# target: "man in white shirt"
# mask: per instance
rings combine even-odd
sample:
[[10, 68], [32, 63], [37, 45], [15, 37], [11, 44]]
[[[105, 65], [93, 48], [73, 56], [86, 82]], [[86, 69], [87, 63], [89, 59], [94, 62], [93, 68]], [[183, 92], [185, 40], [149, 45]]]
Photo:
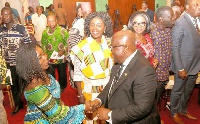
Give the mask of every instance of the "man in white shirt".
[[34, 26], [35, 33], [34, 35], [38, 44], [41, 45], [42, 33], [46, 28], [47, 23], [47, 19], [45, 15], [43, 13], [42, 15], [43, 9], [41, 6], [37, 6], [36, 9], [36, 13], [32, 15], [32, 22]]

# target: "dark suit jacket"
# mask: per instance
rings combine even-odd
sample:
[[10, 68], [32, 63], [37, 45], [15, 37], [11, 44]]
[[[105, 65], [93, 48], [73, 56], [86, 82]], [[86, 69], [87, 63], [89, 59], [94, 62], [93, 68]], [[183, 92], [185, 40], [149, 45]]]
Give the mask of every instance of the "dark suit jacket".
[[160, 122], [160, 118], [154, 105], [155, 96], [157, 84], [157, 80], [154, 68], [150, 65], [149, 61], [145, 59], [145, 58], [138, 50], [137, 52], [124, 71], [121, 76], [115, 90], [110, 99], [108, 99], [108, 93], [114, 76], [119, 68], [119, 65], [114, 65], [111, 71], [111, 77], [109, 82], [104, 89], [99, 95], [97, 98], [101, 99], [102, 103], [103, 104], [104, 104], [106, 108], [108, 108], [112, 110], [112, 116], [111, 114], [112, 122], [114, 124], [122, 124], [126, 123], [127, 124], [131, 123], [142, 124], [159, 124]]
[[146, 12], [147, 14], [150, 18], [150, 21], [153, 22], [154, 22], [154, 12], [152, 10], [148, 9], [147, 10]]
[[172, 54], [173, 58], [172, 59], [171, 70], [175, 72], [176, 74], [178, 71], [179, 70], [184, 69], [187, 71], [188, 75], [196, 75], [200, 70], [200, 35], [196, 30], [193, 24], [188, 15], [184, 12], [182, 16], [176, 20], [174, 27], [172, 29]]

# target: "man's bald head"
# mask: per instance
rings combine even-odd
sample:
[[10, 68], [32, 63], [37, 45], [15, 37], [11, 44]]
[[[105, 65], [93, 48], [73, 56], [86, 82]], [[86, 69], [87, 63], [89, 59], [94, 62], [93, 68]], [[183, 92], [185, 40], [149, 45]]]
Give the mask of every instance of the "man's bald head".
[[120, 64], [124, 62], [131, 54], [135, 52], [136, 49], [135, 44], [135, 40], [136, 38], [135, 33], [131, 32], [133, 31], [127, 30], [122, 30], [118, 32], [113, 35], [111, 44], [112, 48], [112, 52], [114, 60], [116, 63], [120, 63]]
[[56, 30], [55, 29], [57, 25], [57, 20], [55, 15], [53, 14], [52, 14], [48, 16], [47, 19], [47, 24], [52, 30]]

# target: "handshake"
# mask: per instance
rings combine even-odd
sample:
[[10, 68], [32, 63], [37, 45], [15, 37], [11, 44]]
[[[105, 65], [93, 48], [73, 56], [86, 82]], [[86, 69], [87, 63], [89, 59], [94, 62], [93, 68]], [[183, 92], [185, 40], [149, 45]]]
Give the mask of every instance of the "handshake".
[[96, 117], [100, 120], [106, 121], [104, 120], [109, 120], [110, 118], [108, 115], [108, 113], [112, 110], [103, 107], [101, 106], [100, 108], [101, 103], [99, 99], [94, 99], [96, 100], [90, 101], [85, 102], [85, 108], [86, 116], [89, 115], [93, 115], [93, 117], [87, 117], [90, 118], [92, 120], [91, 118]]

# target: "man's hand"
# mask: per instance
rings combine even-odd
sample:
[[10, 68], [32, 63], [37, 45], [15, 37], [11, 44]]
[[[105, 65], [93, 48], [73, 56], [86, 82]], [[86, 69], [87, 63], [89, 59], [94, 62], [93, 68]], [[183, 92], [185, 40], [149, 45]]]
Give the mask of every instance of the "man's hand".
[[100, 105], [100, 101], [97, 99], [94, 100], [90, 102], [91, 108], [91, 109], [93, 112], [97, 110], [98, 107], [99, 109]]
[[187, 76], [187, 72], [183, 69], [184, 70], [179, 70], [178, 73], [179, 78], [180, 78], [184, 80]]
[[60, 57], [66, 52], [63, 50], [58, 52], [58, 56]]
[[99, 120], [105, 120], [103, 121], [108, 120], [110, 119], [108, 115], [108, 113], [112, 110], [105, 108], [101, 108], [103, 107], [99, 108], [98, 108], [97, 112], [97, 116]]

